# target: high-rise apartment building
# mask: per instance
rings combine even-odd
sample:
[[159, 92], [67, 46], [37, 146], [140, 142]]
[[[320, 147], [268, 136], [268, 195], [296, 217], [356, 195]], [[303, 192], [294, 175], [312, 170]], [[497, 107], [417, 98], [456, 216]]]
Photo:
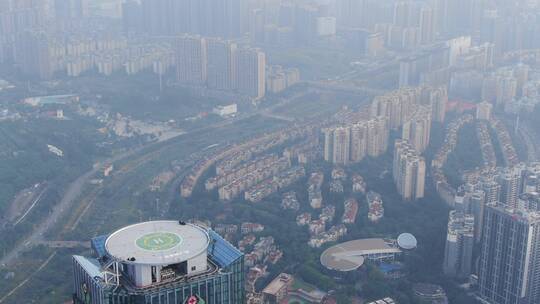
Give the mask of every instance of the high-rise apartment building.
[[334, 132], [333, 128], [326, 128], [328, 129], [323, 129], [322, 132], [324, 137], [324, 141], [323, 156], [324, 160], [328, 162], [332, 162], [333, 160], [333, 145], [334, 143], [333, 138], [333, 134]]
[[207, 51], [207, 43], [205, 39], [198, 36], [189, 36], [187, 35], [176, 38], [175, 44], [177, 71], [177, 82], [194, 85], [204, 85], [207, 80], [207, 69], [208, 65], [207, 60], [208, 60]]
[[476, 105], [476, 119], [481, 120], [490, 120], [492, 112], [493, 106], [492, 104], [486, 101], [484, 101]]
[[517, 95], [518, 82], [516, 78], [509, 72], [494, 74], [484, 79], [482, 87], [482, 98], [485, 100], [502, 107], [512, 101]]
[[474, 233], [475, 219], [473, 215], [463, 213], [463, 212], [454, 210], [450, 211], [448, 224], [443, 270], [446, 275], [459, 278], [467, 278], [472, 272], [472, 267], [474, 240]]
[[350, 125], [328, 128], [322, 130], [324, 137], [324, 159], [326, 161], [338, 164], [346, 164], [350, 162], [360, 162], [368, 155], [372, 157], [377, 157], [386, 152], [388, 146], [389, 132], [385, 119], [381, 117], [360, 122]]
[[56, 65], [52, 55], [53, 49], [48, 35], [42, 31], [27, 31], [17, 37], [15, 45], [16, 55], [15, 59], [20, 65], [23, 73], [28, 76], [43, 79], [47, 79], [51, 78], [56, 70]]
[[73, 299], [75, 304], [87, 304], [138, 303], [145, 304], [158, 303], [162, 304], [183, 303], [244, 303], [244, 255], [215, 232], [198, 226], [177, 221], [154, 221], [141, 223], [125, 227], [107, 236], [95, 237], [91, 243], [96, 257], [73, 256], [73, 284], [74, 290]]
[[427, 44], [432, 43], [435, 39], [435, 34], [436, 30], [435, 26], [435, 11], [431, 8], [427, 7], [423, 7], [420, 11], [420, 44]]
[[61, 29], [67, 29], [71, 25], [75, 24], [75, 21], [80, 20], [84, 15], [84, 0], [54, 0], [54, 8], [55, 22], [59, 25]]
[[347, 164], [350, 160], [350, 155], [351, 133], [350, 128], [346, 127], [339, 127], [333, 130], [333, 144], [332, 163], [337, 164]]
[[258, 49], [252, 48], [240, 48], [237, 50], [236, 63], [236, 70], [241, 72], [237, 73], [237, 84], [238, 92], [243, 95], [250, 96], [251, 98], [258, 99], [264, 97], [266, 88], [265, 78], [266, 60], [265, 53]]
[[418, 53], [401, 59], [400, 64], [399, 88], [424, 84], [434, 86], [439, 86], [448, 83], [448, 71], [450, 56], [450, 47], [443, 43], [440, 43], [429, 46]]
[[265, 96], [266, 84], [266, 60], [265, 53], [258, 49], [252, 48], [237, 48], [236, 44], [230, 41], [219, 38], [204, 38], [197, 35], [184, 35], [176, 38], [175, 47], [177, 71], [177, 79], [179, 83], [206, 87], [212, 90], [220, 90], [234, 92], [252, 99], [259, 99]]
[[229, 38], [238, 37], [243, 33], [243, 25], [247, 17], [246, 5], [245, 0], [141, 0], [142, 16], [142, 20], [144, 23], [143, 31], [153, 35], [161, 36], [166, 35], [175, 35], [184, 33], [197, 34], [205, 36]]
[[236, 81], [236, 51], [237, 47], [234, 43], [217, 38], [209, 38], [207, 41], [207, 46], [208, 64], [207, 68], [208, 80], [207, 79], [208, 88], [222, 90], [233, 90], [237, 88]]
[[474, 233], [475, 243], [479, 243], [481, 241], [483, 226], [483, 221], [485, 209], [485, 195], [484, 191], [480, 190], [476, 190], [468, 194], [467, 198], [469, 202], [470, 212], [474, 217], [475, 220], [474, 225]]
[[337, 127], [325, 129], [323, 131], [325, 137], [324, 146], [324, 159], [329, 162], [336, 164], [345, 164], [349, 163], [350, 159], [351, 133], [350, 127], [344, 126], [340, 127]]
[[424, 197], [425, 185], [426, 167], [424, 158], [420, 156], [408, 142], [403, 140], [397, 140], [395, 146], [393, 165], [393, 176], [398, 192], [404, 200], [416, 200]]
[[[50, 7], [46, 1], [25, 1], [5, 0], [0, 2], [0, 46], [3, 50], [0, 50], [0, 63], [5, 62], [16, 63], [20, 65], [25, 64], [25, 56], [30, 52], [34, 52], [34, 56], [40, 53], [43, 57], [43, 47], [39, 50], [30, 49], [26, 50], [27, 47], [34, 47], [28, 39], [35, 39], [28, 36], [36, 36], [35, 33], [40, 33], [46, 29], [47, 22], [53, 17], [54, 11], [52, 7]], [[26, 40], [26, 46], [21, 48], [21, 40]], [[28, 70], [24, 67], [23, 72], [28, 74]], [[40, 45], [43, 46], [43, 38], [38, 38], [41, 40]], [[37, 74], [32, 73], [31, 76], [40, 76], [38, 72]], [[36, 70], [41, 69], [35, 66], [31, 69]]]
[[295, 19], [294, 33], [295, 39], [297, 43], [309, 44], [315, 41], [317, 37], [317, 21], [319, 16], [319, 12], [318, 8], [314, 5], [308, 4], [298, 4], [295, 7], [294, 21]]
[[415, 105], [419, 100], [420, 94], [419, 90], [411, 88], [402, 88], [402, 89], [383, 95], [375, 97], [371, 105], [371, 117], [385, 117], [388, 121], [389, 129], [396, 130], [402, 126], [411, 116], [414, 111], [413, 105]]
[[431, 131], [431, 119], [432, 113], [430, 108], [422, 106], [417, 106], [418, 108], [413, 117], [408, 121], [403, 124], [402, 135], [402, 139], [408, 141], [412, 148], [419, 153], [423, 153], [428, 146], [430, 141]]
[[512, 168], [506, 168], [499, 174], [498, 178], [498, 182], [501, 186], [500, 199], [501, 202], [506, 205], [513, 208], [517, 207], [517, 202], [518, 198], [521, 193], [521, 170], [517, 167]]
[[540, 303], [540, 215], [539, 211], [513, 209], [501, 204], [491, 204], [486, 207], [483, 228], [482, 246], [479, 267], [479, 292], [481, 297], [488, 302], [494, 304], [533, 304]]
[[423, 91], [427, 91], [427, 104], [431, 106], [432, 114], [432, 121], [442, 123], [444, 123], [446, 115], [446, 110], [448, 102], [448, 91], [446, 87], [442, 87], [434, 88], [428, 87]]
[[387, 119], [383, 117], [376, 117], [378, 118], [373, 118], [367, 121], [367, 154], [372, 157], [377, 157], [383, 154], [387, 151], [388, 147], [389, 135], [389, 131]]
[[351, 137], [350, 152], [350, 158], [351, 162], [359, 162], [363, 160], [367, 154], [367, 145], [368, 129], [366, 123], [357, 123], [352, 126], [350, 131]]
[[481, 188], [481, 190], [483, 190], [485, 194], [485, 204], [491, 204], [498, 203], [500, 200], [501, 188], [500, 184], [496, 182], [493, 178], [482, 178], [480, 182]]
[[526, 169], [522, 171], [522, 186], [521, 184], [522, 193], [533, 193], [535, 192], [540, 193], [540, 164], [536, 163], [535, 164], [529, 165]]
[[409, 27], [413, 22], [412, 10], [412, 6], [411, 2], [405, 1], [400, 1], [396, 3], [395, 3], [394, 7], [393, 24], [400, 27]]

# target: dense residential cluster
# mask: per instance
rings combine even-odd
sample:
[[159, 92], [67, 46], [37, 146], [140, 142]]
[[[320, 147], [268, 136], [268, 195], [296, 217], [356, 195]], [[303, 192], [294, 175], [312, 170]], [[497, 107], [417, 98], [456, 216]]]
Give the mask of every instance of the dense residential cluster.
[[475, 119], [472, 115], [466, 114], [449, 123], [446, 129], [446, 134], [443, 145], [437, 152], [431, 163], [433, 181], [440, 196], [447, 202], [452, 202], [456, 190], [449, 184], [447, 178], [443, 172], [443, 168], [448, 159], [449, 155], [453, 152], [456, 147], [458, 140], [458, 134], [461, 128], [470, 123]]
[[307, 287], [300, 288], [296, 286], [298, 279], [292, 275], [287, 273], [281, 273], [274, 278], [262, 291], [261, 294], [252, 294], [247, 303], [251, 304], [260, 303], [285, 303], [294, 299], [301, 299], [310, 303], [315, 303], [334, 304], [335, 300], [330, 297], [327, 293], [301, 282]]
[[324, 160], [337, 164], [346, 164], [362, 161], [366, 156], [377, 157], [387, 151], [390, 130], [396, 130], [403, 127], [402, 136], [413, 144], [422, 152], [428, 146], [430, 137], [431, 121], [444, 121], [446, 105], [448, 98], [446, 90], [441, 88], [420, 87], [416, 88], [404, 88], [375, 98], [371, 104], [368, 115], [370, 118], [366, 118], [346, 124], [324, 129]]
[[[246, 170], [242, 163], [251, 160], [257, 154], [261, 154], [288, 141], [292, 141], [307, 137], [312, 134], [315, 127], [312, 125], [304, 125], [298, 127], [263, 135], [263, 136], [251, 139], [246, 142], [236, 145], [226, 146], [222, 148], [215, 154], [202, 160], [195, 165], [184, 179], [180, 187], [182, 197], [190, 197], [199, 179], [211, 166], [215, 165], [217, 177], [208, 181], [208, 189], [212, 189], [217, 186], [218, 180], [227, 175], [229, 180], [240, 174], [245, 176]], [[275, 163], [282, 169], [277, 170], [272, 166], [268, 166], [272, 172], [269, 176], [265, 171], [256, 177], [255, 179], [263, 180], [286, 169], [291, 165], [287, 158], [282, 158]], [[229, 187], [223, 190], [223, 199], [231, 199], [255, 184], [241, 183], [240, 187]], [[226, 183], [228, 178], [225, 178], [221, 183]], [[238, 171], [235, 167], [241, 167]], [[223, 188], [231, 184], [226, 184]], [[269, 159], [263, 157], [266, 161]], [[262, 164], [266, 163], [263, 160]]]
[[321, 188], [324, 180], [324, 172], [313, 172], [310, 177], [308, 181], [308, 198], [311, 208], [318, 209], [322, 207], [323, 201], [322, 192]]
[[355, 223], [359, 207], [358, 202], [354, 199], [351, 198], [344, 201], [344, 211], [342, 219], [342, 223], [345, 224], [351, 224]]
[[361, 193], [365, 193], [366, 191], [366, 183], [364, 179], [361, 175], [357, 174], [354, 174], [352, 177], [352, 191], [354, 192]]
[[484, 121], [480, 121], [476, 126], [477, 137], [479, 141], [482, 154], [483, 164], [484, 162], [484, 168], [493, 168], [497, 166], [497, 160], [491, 136], [488, 125]]
[[279, 93], [290, 87], [294, 85], [300, 81], [300, 73], [299, 69], [295, 68], [290, 68], [286, 69], [281, 66], [268, 66], [266, 76], [266, 90], [271, 93]]
[[[449, 214], [449, 218], [443, 267], [444, 272], [447, 276], [463, 279], [472, 278], [479, 283], [479, 297], [491, 302], [497, 294], [506, 294], [510, 290], [508, 286], [496, 291], [492, 288], [492, 282], [498, 277], [512, 278], [521, 273], [530, 273], [528, 277], [519, 281], [516, 287], [524, 295], [518, 297], [531, 298], [536, 288], [534, 283], [539, 274], [533, 270], [540, 262], [536, 257], [527, 257], [526, 253], [540, 244], [535, 231], [540, 226], [539, 201], [540, 181], [538, 177], [540, 172], [540, 164], [536, 163], [525, 164], [521, 163], [513, 166], [492, 168], [467, 175], [466, 183], [456, 191], [451, 205], [453, 209]], [[510, 259], [515, 261], [510, 268], [501, 266], [502, 259]], [[505, 233], [505, 238], [500, 237], [501, 232]], [[518, 298], [517, 294], [511, 297]]]
[[[215, 189], [217, 187], [222, 187], [231, 183], [254, 171], [263, 169], [273, 165], [280, 160], [276, 154], [271, 154], [258, 157], [237, 167], [230, 168], [232, 163], [239, 164], [242, 158], [248, 159], [247, 155], [251, 155], [251, 153], [243, 153], [238, 158], [234, 156], [222, 162], [228, 165], [224, 165], [216, 166], [216, 172], [221, 172], [214, 177], [208, 179], [205, 183], [205, 187], [207, 191]], [[229, 167], [229, 169], [224, 169], [225, 167]]]
[[[339, 304], [451, 303], [540, 304], [540, 73], [540, 0], [0, 0], [0, 280], [0, 302], [98, 304], [122, 303]], [[63, 279], [71, 253], [73, 280]], [[128, 225], [134, 219], [159, 219], [172, 218]], [[92, 248], [93, 257], [78, 256]], [[102, 231], [112, 226], [125, 227], [115, 231]], [[400, 229], [411, 229], [417, 237]]]
[[289, 210], [298, 211], [300, 208], [300, 204], [297, 198], [296, 192], [292, 191], [283, 194], [282, 197], [281, 207], [285, 210]]
[[380, 194], [377, 193], [372, 191], [369, 191], [366, 196], [369, 208], [368, 215], [368, 219], [372, 222], [377, 222], [381, 219], [382, 219], [384, 215], [384, 211], [383, 202]]
[[279, 190], [287, 187], [294, 183], [300, 179], [305, 176], [305, 171], [304, 167], [299, 166], [295, 166], [276, 175], [271, 178], [266, 180], [251, 188], [245, 192], [245, 200], [253, 202], [259, 202], [263, 199]]
[[[521, 87], [521, 92], [518, 90], [517, 96], [505, 105], [505, 112], [509, 114], [518, 114], [522, 112], [532, 112], [539, 103], [540, 89], [540, 81], [539, 77], [536, 73], [532, 74], [529, 70], [527, 80]], [[523, 76], [521, 79], [525, 79]]]
[[246, 171], [245, 175], [241, 175], [239, 178], [233, 180], [229, 183], [223, 186], [218, 189], [219, 197], [222, 200], [230, 200], [234, 198], [252, 187], [257, 185], [264, 180], [277, 174], [289, 168], [290, 164], [288, 160], [284, 158], [279, 158], [265, 166], [260, 168], [253, 171]]
[[496, 117], [492, 117], [490, 121], [491, 126], [495, 131], [499, 144], [500, 144], [505, 164], [508, 166], [514, 166], [519, 163], [519, 159], [516, 151], [513, 144], [511, 136], [505, 124]]

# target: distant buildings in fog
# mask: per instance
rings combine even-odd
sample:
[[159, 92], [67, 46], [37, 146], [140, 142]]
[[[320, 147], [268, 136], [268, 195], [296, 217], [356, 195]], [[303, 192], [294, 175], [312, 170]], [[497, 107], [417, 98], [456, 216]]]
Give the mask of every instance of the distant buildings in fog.
[[266, 79], [266, 86], [267, 92], [272, 93], [278, 93], [283, 91], [289, 87], [297, 84], [300, 80], [300, 73], [299, 69], [295, 68], [289, 68], [287, 69], [280, 66], [267, 66]]
[[266, 89], [266, 55], [260, 49], [239, 47], [233, 42], [217, 38], [206, 38], [198, 36], [184, 35], [176, 39], [177, 77], [178, 83], [203, 86], [211, 90], [224, 91], [234, 91], [246, 96], [256, 99], [264, 97]]

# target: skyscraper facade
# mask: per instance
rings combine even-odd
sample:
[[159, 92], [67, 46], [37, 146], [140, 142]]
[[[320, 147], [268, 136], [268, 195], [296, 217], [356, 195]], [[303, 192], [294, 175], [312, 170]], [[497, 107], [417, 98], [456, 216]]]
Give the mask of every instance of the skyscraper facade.
[[120, 303], [133, 304], [224, 303], [245, 303], [244, 286], [244, 261], [243, 254], [213, 231], [179, 221], [154, 221], [141, 223], [125, 227], [107, 236], [95, 237], [91, 243], [96, 257], [73, 256], [73, 299], [75, 304], [107, 304]]
[[479, 286], [480, 296], [491, 304], [531, 304], [540, 303], [540, 215], [539, 211], [513, 209], [502, 204], [491, 204], [486, 207], [483, 228], [483, 237], [479, 268]]

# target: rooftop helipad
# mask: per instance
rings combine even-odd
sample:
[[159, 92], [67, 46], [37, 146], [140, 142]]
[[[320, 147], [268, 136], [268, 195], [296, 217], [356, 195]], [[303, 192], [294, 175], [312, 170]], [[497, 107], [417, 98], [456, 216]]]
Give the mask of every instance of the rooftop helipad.
[[127, 263], [154, 265], [166, 265], [178, 263], [185, 261], [197, 256], [202, 253], [207, 249], [209, 242], [209, 238], [207, 232], [203, 229], [197, 226], [190, 224], [182, 224], [177, 221], [151, 221], [137, 224], [125, 227], [115, 232], [108, 237], [105, 244], [105, 248], [108, 254]]

